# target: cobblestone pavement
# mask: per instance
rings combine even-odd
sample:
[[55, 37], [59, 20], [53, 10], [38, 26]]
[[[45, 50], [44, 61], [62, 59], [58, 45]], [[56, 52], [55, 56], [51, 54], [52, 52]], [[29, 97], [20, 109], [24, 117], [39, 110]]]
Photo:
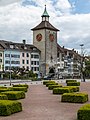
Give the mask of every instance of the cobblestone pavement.
[[[30, 85], [28, 92], [26, 94], [26, 98], [19, 101], [23, 102], [22, 103], [23, 109], [23, 111], [18, 113], [13, 114], [10, 116], [4, 117], [0, 117], [0, 120], [77, 120], [77, 111], [82, 104], [66, 103], [62, 103], [60, 102], [61, 96], [59, 95], [53, 95], [51, 90], [48, 90], [45, 86], [38, 84], [40, 85]], [[89, 95], [89, 99], [90, 97], [90, 82], [85, 82], [87, 83], [81, 83], [80, 90], [80, 91], [87, 92]], [[86, 102], [89, 103], [90, 103], [90, 101]]]

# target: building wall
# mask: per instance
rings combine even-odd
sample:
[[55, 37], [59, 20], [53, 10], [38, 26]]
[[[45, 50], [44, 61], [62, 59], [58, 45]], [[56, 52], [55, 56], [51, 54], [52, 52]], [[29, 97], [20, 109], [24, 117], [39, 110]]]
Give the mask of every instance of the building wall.
[[[43, 30], [37, 30], [33, 31], [33, 43], [41, 52], [40, 64], [41, 68], [40, 66], [40, 71], [43, 75], [48, 74], [49, 70], [49, 69], [51, 66], [51, 62], [52, 62], [56, 62], [57, 58], [57, 32], [55, 31], [50, 30], [46, 29], [41, 29]], [[42, 33], [42, 40], [40, 41], [38, 41], [36, 36], [40, 33], [41, 35]], [[55, 40], [51, 41], [49, 35], [52, 34], [54, 35], [54, 39]], [[52, 57], [52, 61], [51, 61], [51, 57]]]
[[33, 72], [38, 74], [40, 69], [39, 70], [40, 61], [39, 63], [40, 57], [40, 56], [38, 52], [32, 52], [31, 55], [31, 69]]
[[[50, 73], [49, 72], [50, 67], [52, 67], [54, 63], [55, 64], [57, 61], [57, 32], [55, 31], [50, 30], [46, 30], [46, 65], [47, 63], [46, 70], [46, 74]], [[54, 38], [52, 41], [50, 38], [50, 34], [53, 34]]]
[[20, 54], [20, 68], [24, 68], [30, 70], [31, 70], [31, 56], [30, 52], [26, 51], [21, 51]]
[[0, 50], [0, 71], [3, 71], [4, 64], [3, 61], [3, 51]]
[[[44, 57], [46, 57], [45, 53], [46, 55], [45, 48], [45, 43], [46, 45], [45, 38], [45, 29], [40, 29], [42, 30], [37, 30], [33, 31], [33, 42], [34, 46], [35, 46], [41, 51], [40, 62], [40, 72], [43, 74], [45, 74], [46, 70], [46, 58]], [[37, 36], [38, 34], [42, 34], [42, 40], [41, 41], [37, 41]]]
[[14, 67], [20, 67], [20, 52], [16, 50], [4, 50], [4, 70], [8, 71], [10, 68], [11, 66], [11, 68]]

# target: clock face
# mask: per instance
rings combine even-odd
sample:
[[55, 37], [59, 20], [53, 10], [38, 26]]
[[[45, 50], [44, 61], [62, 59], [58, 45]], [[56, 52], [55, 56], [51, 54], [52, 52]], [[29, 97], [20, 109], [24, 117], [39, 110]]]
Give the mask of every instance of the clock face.
[[42, 39], [42, 34], [40, 33], [36, 35], [36, 37], [37, 41], [41, 41]]
[[52, 43], [54, 40], [54, 35], [53, 34], [49, 34], [49, 38]]

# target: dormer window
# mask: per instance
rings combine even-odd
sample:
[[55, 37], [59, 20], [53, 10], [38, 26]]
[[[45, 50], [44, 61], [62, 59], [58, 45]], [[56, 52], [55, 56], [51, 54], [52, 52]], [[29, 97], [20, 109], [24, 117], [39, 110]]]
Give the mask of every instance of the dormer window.
[[11, 47], [13, 50], [14, 46], [15, 45], [10, 45], [10, 49]]
[[24, 45], [24, 49], [27, 49], [26, 45], [25, 47]]

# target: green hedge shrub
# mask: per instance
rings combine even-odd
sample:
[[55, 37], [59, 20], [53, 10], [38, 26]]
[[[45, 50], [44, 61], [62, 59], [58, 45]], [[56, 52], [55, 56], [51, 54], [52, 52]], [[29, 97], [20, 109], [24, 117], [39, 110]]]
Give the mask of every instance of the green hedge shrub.
[[77, 120], [90, 120], [90, 104], [86, 104], [81, 107], [79, 109], [77, 113]]
[[7, 116], [12, 114], [15, 113], [22, 111], [22, 104], [21, 103], [17, 101], [5, 100], [0, 100], [0, 116]]
[[46, 81], [43, 81], [43, 85], [46, 85], [48, 83], [55, 83], [55, 81], [48, 80], [44, 80]]
[[17, 85], [13, 85], [13, 87], [24, 87], [28, 88], [29, 86], [26, 84], [15, 84]]
[[7, 87], [5, 86], [0, 86], [0, 89], [7, 89]]
[[8, 90], [11, 91], [22, 91], [27, 92], [27, 88], [25, 87], [9, 87]]
[[80, 86], [80, 82], [67, 82], [67, 86]]
[[63, 87], [59, 88], [54, 88], [53, 90], [53, 94], [59, 94], [68, 93], [72, 92], [72, 89], [68, 88], [64, 88]]
[[43, 85], [46, 85], [47, 82], [48, 84], [48, 80], [44, 80], [46, 81], [43, 81]]
[[58, 83], [47, 83], [46, 86], [47, 87], [50, 85], [58, 85]]
[[56, 88], [61, 87], [63, 86], [59, 84], [57, 85], [49, 85], [48, 88], [49, 90], [53, 90], [53, 88]]
[[84, 103], [88, 101], [88, 94], [84, 93], [64, 93], [61, 98], [61, 101], [64, 102], [78, 103]]
[[7, 92], [3, 92], [1, 93], [7, 95], [8, 99], [9, 100], [13, 100], [24, 99], [25, 97], [25, 92], [23, 91], [5, 91]]
[[77, 80], [66, 80], [66, 83], [71, 82], [77, 82]]
[[1, 94], [0, 95], [0, 100], [7, 100], [8, 99], [7, 95]]
[[79, 92], [79, 86], [66, 86], [63, 88], [68, 88], [72, 89], [73, 92]]
[[0, 94], [2, 92], [8, 91], [8, 89], [6, 88], [1, 88], [0, 90]]

